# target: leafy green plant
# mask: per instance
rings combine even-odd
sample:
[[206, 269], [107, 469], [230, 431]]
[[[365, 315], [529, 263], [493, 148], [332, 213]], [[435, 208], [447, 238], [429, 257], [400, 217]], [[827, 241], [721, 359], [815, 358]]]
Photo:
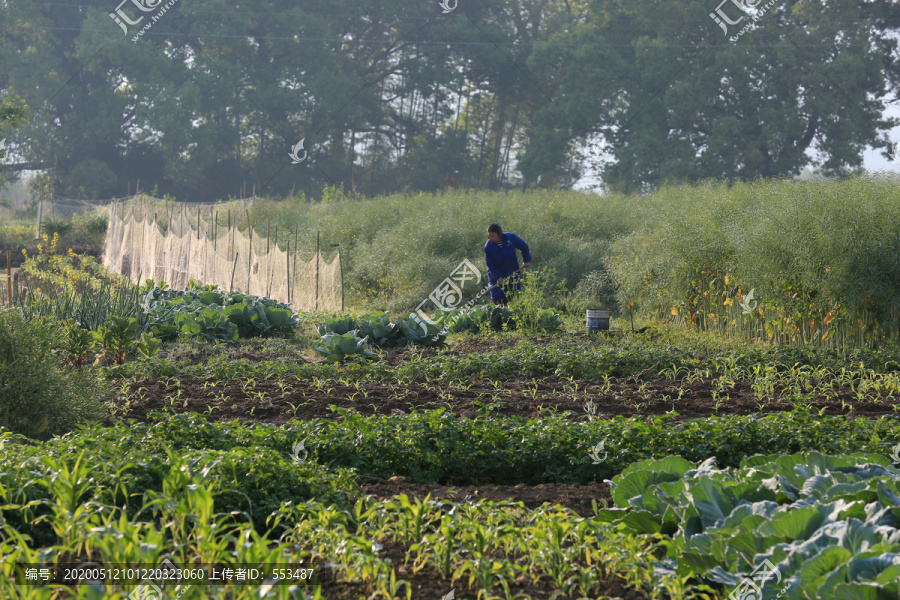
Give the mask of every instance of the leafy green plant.
[[92, 332], [81, 327], [79, 323], [71, 319], [69, 319], [62, 323], [64, 334], [62, 344], [62, 348], [64, 359], [70, 364], [76, 367], [80, 367], [86, 364], [89, 360], [95, 341]]
[[44, 217], [41, 221], [40, 226], [41, 234], [52, 237], [55, 235], [62, 237], [70, 233], [73, 228], [73, 223], [69, 220], [53, 218], [54, 217]]
[[137, 351], [139, 356], [145, 360], [149, 360], [156, 356], [162, 344], [161, 340], [160, 340], [151, 334], [144, 332], [141, 337], [136, 346]]
[[318, 346], [314, 346], [315, 351], [325, 357], [327, 362], [340, 362], [354, 356], [359, 356], [365, 358], [373, 354], [368, 348], [368, 338], [358, 338], [353, 331], [344, 334], [328, 333], [322, 337]]
[[341, 335], [346, 334], [351, 331], [356, 330], [358, 326], [355, 319], [351, 317], [335, 317], [327, 319], [324, 323], [316, 324], [316, 329], [321, 337], [329, 333], [335, 333]]
[[380, 347], [384, 346], [389, 347], [397, 345], [398, 341], [401, 336], [400, 327], [398, 324], [391, 322], [389, 316], [384, 312], [377, 312], [363, 315], [358, 318], [358, 333], [366, 337], [375, 345]]
[[[726, 586], [737, 586], [765, 560], [771, 563], [791, 596], [835, 600], [850, 597], [893, 597], [900, 591], [900, 517], [900, 471], [891, 467], [890, 460], [878, 454], [823, 455], [817, 452], [756, 456], [744, 459], [738, 469], [716, 469], [713, 457], [696, 466], [676, 455], [631, 464], [610, 483], [617, 508], [598, 510], [597, 520], [618, 524], [640, 533], [661, 533], [671, 539], [665, 570], [682, 576], [692, 571]], [[777, 586], [764, 584], [763, 598], [776, 598]]]
[[141, 325], [135, 317], [128, 318], [113, 316], [108, 321], [108, 325], [104, 326], [93, 332], [95, 345], [102, 349], [103, 355], [108, 363], [123, 364], [128, 356], [138, 343], [137, 339], [141, 336]]
[[65, 333], [56, 322], [38, 320], [26, 321], [19, 311], [14, 309], [1, 309], [0, 314], [0, 424], [10, 430], [30, 437], [43, 438], [66, 433], [80, 423], [103, 419], [107, 414], [102, 400], [109, 390], [95, 372], [66, 366], [53, 352], [59, 346]]
[[445, 330], [435, 324], [424, 322], [412, 313], [409, 318], [399, 324], [399, 329], [401, 337], [398, 343], [402, 346], [417, 345], [428, 347], [442, 346], [445, 342], [447, 334]]
[[[554, 331], [562, 325], [562, 318], [556, 321], [547, 316], [542, 319], [542, 315], [554, 313], [544, 312], [549, 310], [549, 304], [553, 298], [562, 298], [565, 294], [565, 282], [557, 277], [556, 269], [551, 267], [528, 269], [524, 271], [524, 276], [520, 291], [513, 295], [509, 303], [509, 308], [512, 319], [519, 330], [536, 332], [541, 331]], [[541, 325], [549, 325], [552, 329], [544, 329]]]
[[286, 305], [267, 298], [261, 298], [238, 293], [231, 293], [195, 286], [195, 291], [177, 291], [154, 287], [146, 291], [142, 304], [143, 311], [148, 317], [150, 330], [160, 338], [168, 341], [180, 336], [206, 338], [212, 340], [232, 340], [251, 337], [291, 336], [300, 321], [299, 316]]

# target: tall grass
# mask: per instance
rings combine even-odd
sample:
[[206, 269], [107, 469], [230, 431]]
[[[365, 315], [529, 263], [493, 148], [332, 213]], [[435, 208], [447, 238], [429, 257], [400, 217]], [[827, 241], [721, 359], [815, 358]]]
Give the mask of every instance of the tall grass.
[[[900, 323], [900, 181], [886, 177], [859, 177], [840, 181], [784, 182], [769, 181], [737, 184], [732, 187], [715, 183], [665, 188], [646, 198], [643, 226], [613, 244], [609, 263], [614, 277], [621, 286], [620, 303], [632, 303], [654, 316], [731, 334], [797, 345], [814, 344], [839, 348], [876, 344], [899, 337]], [[751, 289], [758, 303], [749, 315], [739, 305]]]
[[141, 303], [147, 291], [126, 281], [116, 282], [101, 277], [99, 285], [93, 286], [84, 281], [79, 281], [71, 288], [62, 288], [54, 285], [46, 280], [32, 281], [28, 292], [15, 295], [14, 306], [18, 308], [27, 320], [51, 318], [61, 321], [74, 320], [83, 330], [96, 331], [107, 324], [111, 317], [136, 318], [143, 331], [147, 329], [149, 317], [141, 308]]
[[[485, 272], [483, 253], [486, 226], [495, 221], [530, 244], [536, 266], [547, 267], [556, 272], [565, 290], [549, 305], [583, 315], [583, 308], [602, 308], [693, 325], [699, 329], [795, 345], [812, 344], [841, 348], [880, 344], [900, 333], [900, 181], [886, 176], [805, 182], [763, 181], [730, 185], [716, 183], [670, 186], [640, 197], [546, 190], [509, 193], [467, 192], [389, 196], [369, 199], [345, 199], [332, 190], [323, 202], [256, 200], [249, 208], [249, 222], [260, 237], [267, 228], [283, 247], [297, 236], [302, 255], [312, 256], [318, 231], [326, 254], [337, 243], [342, 248], [348, 304], [363, 309], [384, 309], [399, 313], [416, 307], [466, 257]], [[226, 203], [217, 208], [221, 225], [230, 206], [234, 224], [246, 229], [245, 205]], [[755, 298], [750, 315], [740, 306], [752, 289]], [[167, 206], [160, 202], [152, 210], [164, 214]], [[464, 290], [465, 300], [476, 294], [474, 288]]]
[[[554, 269], [570, 291], [586, 274], [605, 269], [605, 256], [614, 237], [632, 231], [636, 222], [635, 211], [630, 199], [624, 196], [601, 197], [594, 194], [546, 190], [514, 193], [462, 192], [439, 195], [397, 195], [371, 199], [312, 203], [297, 199], [281, 202], [257, 201], [251, 209], [251, 222], [257, 231], [277, 224], [283, 243], [299, 227], [300, 249], [314, 252], [317, 230], [321, 233], [323, 250], [329, 250], [332, 243], [341, 244], [345, 266], [345, 278], [349, 302], [371, 308], [398, 310], [415, 308], [466, 257], [480, 268], [484, 276], [479, 288], [487, 283], [483, 249], [488, 225], [497, 222], [506, 230], [520, 235], [529, 245], [536, 265]], [[465, 289], [467, 299], [478, 290]]]

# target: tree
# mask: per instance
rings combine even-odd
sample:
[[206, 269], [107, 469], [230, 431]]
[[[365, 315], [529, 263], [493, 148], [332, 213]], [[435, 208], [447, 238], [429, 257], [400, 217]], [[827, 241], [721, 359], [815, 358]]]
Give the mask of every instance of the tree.
[[28, 122], [27, 115], [28, 107], [23, 100], [10, 97], [0, 98], [0, 188], [7, 184], [9, 179], [1, 167], [8, 152], [8, 140], [9, 130], [16, 129]]
[[888, 32], [873, 29], [876, 8], [854, 0], [830, 0], [820, 3], [778, 0], [757, 6], [755, 23], [730, 3], [723, 5], [734, 25], [723, 29], [709, 16], [716, 6], [708, 0], [676, 2], [619, 0], [609, 3], [591, 3], [587, 17], [549, 38], [554, 44], [537, 49], [530, 62], [552, 93], [554, 109], [540, 112], [522, 161], [531, 171], [554, 169], [564, 159], [566, 143], [600, 134], [611, 157], [601, 170], [606, 185], [627, 192], [647, 189], [669, 180], [746, 179], [796, 175], [806, 165], [820, 165], [829, 174], [860, 168], [866, 144], [884, 145], [877, 135], [900, 122], [882, 118], [887, 57], [882, 50], [897, 47]]

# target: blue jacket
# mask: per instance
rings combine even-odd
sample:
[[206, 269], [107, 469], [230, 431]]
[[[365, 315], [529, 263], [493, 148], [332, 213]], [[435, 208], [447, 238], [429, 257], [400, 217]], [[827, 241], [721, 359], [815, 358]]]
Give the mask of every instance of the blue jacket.
[[[502, 246], [488, 240], [485, 245], [485, 258], [488, 270], [488, 277], [489, 285], [493, 285], [499, 277], [506, 278], [520, 268], [516, 252], [518, 248], [522, 253], [524, 262], [532, 262], [528, 244], [514, 233], [504, 232]], [[491, 291], [491, 298], [502, 299], [505, 295], [499, 288]]]

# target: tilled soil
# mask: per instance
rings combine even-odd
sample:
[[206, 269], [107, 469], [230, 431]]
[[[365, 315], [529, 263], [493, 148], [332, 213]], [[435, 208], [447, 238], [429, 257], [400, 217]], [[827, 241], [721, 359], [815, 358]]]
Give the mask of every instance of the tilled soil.
[[433, 500], [449, 500], [454, 502], [503, 501], [522, 502], [528, 509], [537, 509], [547, 502], [552, 506], [559, 505], [583, 517], [594, 517], [592, 502], [596, 501], [598, 508], [604, 508], [604, 499], [607, 506], [615, 506], [607, 483], [593, 482], [585, 485], [579, 484], [541, 484], [534, 486], [522, 484], [514, 485], [448, 486], [436, 484], [420, 484], [407, 482], [405, 477], [398, 476], [386, 481], [381, 481], [359, 484], [358, 491], [361, 496], [369, 495], [378, 500], [386, 500], [400, 494], [405, 494], [411, 498], [425, 499], [429, 494]]
[[[226, 381], [185, 376], [177, 378], [139, 378], [113, 400], [119, 417], [146, 422], [150, 411], [199, 412], [216, 421], [244, 420], [280, 424], [291, 420], [342, 419], [330, 407], [350, 409], [363, 415], [393, 415], [444, 408], [461, 418], [477, 418], [500, 415], [538, 419], [549, 411], [569, 411], [567, 417], [574, 421], [588, 420], [587, 403], [593, 402], [594, 418], [661, 415], [673, 411], [678, 413], [677, 421], [719, 415], [743, 415], [789, 411], [794, 404], [781, 400], [758, 403], [748, 382], [738, 382], [730, 389], [719, 391], [710, 379], [687, 383], [663, 379], [611, 379], [608, 385], [595, 381], [534, 383], [474, 381], [464, 386], [449, 386], [434, 382], [399, 384], [387, 382], [360, 382], [357, 386], [330, 382], [317, 386], [308, 381], [286, 380]], [[859, 396], [850, 390], [833, 397], [813, 397], [807, 402], [813, 409], [827, 415], [840, 415], [876, 418], [886, 415], [900, 417], [900, 402]]]

